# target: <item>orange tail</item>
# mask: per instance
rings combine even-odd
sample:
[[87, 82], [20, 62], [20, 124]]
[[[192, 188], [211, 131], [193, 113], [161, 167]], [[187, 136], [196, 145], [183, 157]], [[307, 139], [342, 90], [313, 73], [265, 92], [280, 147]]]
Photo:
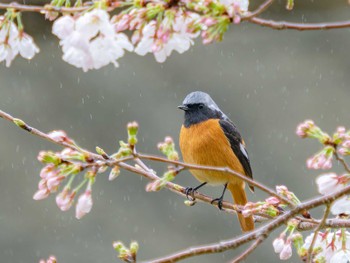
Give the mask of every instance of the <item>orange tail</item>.
[[[244, 205], [247, 203], [247, 199], [244, 187], [244, 184], [238, 185], [240, 184], [230, 184], [229, 182], [228, 187], [230, 191], [234, 200], [235, 204], [240, 205]], [[246, 217], [239, 213], [237, 213], [238, 218], [243, 232], [247, 232], [253, 230], [254, 228], [254, 221], [252, 216]]]

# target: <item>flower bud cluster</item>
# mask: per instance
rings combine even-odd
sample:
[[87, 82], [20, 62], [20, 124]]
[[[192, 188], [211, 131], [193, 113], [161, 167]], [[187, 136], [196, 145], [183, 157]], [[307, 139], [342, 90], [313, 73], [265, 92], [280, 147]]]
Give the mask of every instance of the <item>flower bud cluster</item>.
[[[292, 255], [292, 243], [297, 250], [299, 252], [302, 247], [303, 243], [303, 238], [301, 234], [297, 232], [296, 233], [296, 228], [299, 222], [294, 219], [292, 219], [288, 221], [287, 228], [280, 234], [278, 238], [274, 239], [273, 243], [273, 246], [275, 253], [279, 254], [280, 259], [283, 260], [288, 260]], [[287, 235], [288, 231], [289, 233], [288, 237]]]
[[164, 141], [158, 144], [158, 149], [170, 160], [174, 161], [178, 161], [179, 160], [179, 156], [177, 151], [176, 151], [174, 142], [172, 138], [168, 136], [167, 136]]
[[242, 211], [243, 216], [246, 217], [253, 216], [251, 215], [257, 214], [262, 215], [266, 215], [270, 217], [275, 217], [280, 214], [279, 208], [280, 202], [279, 198], [273, 197], [269, 197], [263, 202], [256, 202], [258, 203], [249, 202], [245, 205]]
[[128, 249], [122, 242], [118, 241], [113, 243], [113, 248], [119, 253], [118, 258], [126, 262], [136, 262], [136, 258], [139, 247], [138, 243], [135, 241], [131, 242]]
[[328, 169], [332, 168], [332, 164], [334, 152], [334, 147], [332, 146], [325, 146], [322, 150], [313, 156], [308, 159], [307, 160], [307, 167], [310, 169]]
[[[71, 187], [76, 175], [80, 172], [85, 169], [84, 166], [89, 161], [87, 156], [83, 153], [71, 148], [64, 148], [61, 152], [41, 151], [38, 156], [39, 161], [45, 164], [40, 173], [41, 180], [39, 181], [38, 190], [33, 197], [34, 200], [41, 200], [46, 198], [51, 194], [56, 193], [64, 181], [67, 181], [61, 192], [56, 195], [56, 203], [60, 210], [67, 211], [73, 205], [75, 197], [81, 188], [83, 188], [86, 184], [86, 189], [84, 193], [79, 196], [76, 207], [76, 218], [80, 219], [91, 210], [93, 204], [91, 196], [92, 185], [97, 172], [104, 172], [99, 170], [105, 167], [102, 165], [96, 169], [91, 168], [87, 170], [83, 179], [77, 187], [73, 189]], [[74, 145], [74, 141], [68, 137], [64, 131], [54, 131], [47, 134], [51, 139], [58, 142], [63, 142]]]
[[176, 171], [172, 169], [171, 169], [164, 173], [164, 174], [162, 177], [147, 184], [146, 187], [146, 191], [149, 192], [153, 192], [161, 190], [167, 183], [173, 181], [176, 175]]
[[278, 185], [280, 186], [276, 186], [276, 192], [280, 195], [286, 198], [296, 205], [300, 204], [300, 200], [297, 197], [293, 192], [289, 191], [287, 187], [283, 185]]
[[41, 263], [57, 263], [57, 260], [55, 256], [51, 255], [47, 260], [42, 259], [38, 262]]

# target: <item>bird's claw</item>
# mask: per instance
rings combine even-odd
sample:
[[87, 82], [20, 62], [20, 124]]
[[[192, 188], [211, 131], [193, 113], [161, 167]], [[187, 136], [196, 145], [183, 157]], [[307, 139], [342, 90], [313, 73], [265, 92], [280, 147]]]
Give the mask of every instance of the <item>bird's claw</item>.
[[195, 189], [191, 187], [187, 187], [185, 190], [186, 198], [191, 201], [194, 201], [195, 199], [194, 195]]
[[218, 205], [219, 210], [222, 210], [223, 206], [223, 198], [220, 197], [220, 198], [213, 199], [211, 202], [212, 205], [214, 202], [217, 202], [217, 207]]

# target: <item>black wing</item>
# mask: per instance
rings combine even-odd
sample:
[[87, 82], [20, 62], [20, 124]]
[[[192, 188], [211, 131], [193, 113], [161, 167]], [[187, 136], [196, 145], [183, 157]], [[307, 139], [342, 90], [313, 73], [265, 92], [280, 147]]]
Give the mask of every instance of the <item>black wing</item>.
[[[237, 156], [243, 167], [247, 176], [253, 179], [253, 176], [249, 158], [248, 154], [243, 143], [242, 138], [238, 130], [234, 124], [231, 121], [222, 119], [219, 122], [219, 123], [221, 127], [229, 141], [231, 146], [231, 148], [235, 154]], [[254, 191], [254, 187], [250, 185], [249, 184], [249, 188], [253, 191]]]

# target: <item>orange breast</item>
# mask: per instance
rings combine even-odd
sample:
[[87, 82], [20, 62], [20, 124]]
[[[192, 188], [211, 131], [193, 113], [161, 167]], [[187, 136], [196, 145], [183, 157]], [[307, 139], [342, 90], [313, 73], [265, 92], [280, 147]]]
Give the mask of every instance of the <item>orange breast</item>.
[[[243, 167], [231, 148], [230, 144], [223, 131], [222, 130], [218, 119], [212, 119], [201, 123], [192, 125], [188, 128], [182, 126], [180, 133], [180, 147], [184, 161], [187, 163], [193, 164], [213, 166], [228, 167], [242, 174], [245, 174]], [[207, 182], [214, 185], [220, 184], [224, 184], [229, 182], [233, 184], [242, 184], [242, 181], [227, 173], [210, 171], [191, 170], [191, 173], [201, 182]]]

